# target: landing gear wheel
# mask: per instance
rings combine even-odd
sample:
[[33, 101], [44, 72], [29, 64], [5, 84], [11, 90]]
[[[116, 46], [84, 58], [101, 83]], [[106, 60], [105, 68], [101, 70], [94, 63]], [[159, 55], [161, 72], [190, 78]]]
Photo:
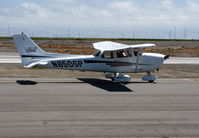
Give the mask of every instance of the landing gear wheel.
[[120, 73], [115, 73], [113, 79], [111, 79], [115, 82], [120, 82], [125, 83], [130, 81], [131, 79], [129, 75], [124, 75]]
[[105, 77], [110, 79], [114, 82], [122, 83], [126, 83], [130, 81], [131, 79], [129, 75], [124, 75], [120, 73], [114, 73], [114, 75], [110, 73], [108, 74], [106, 74]]
[[147, 82], [152, 83], [155, 81], [151, 80]]
[[149, 83], [153, 83], [157, 78], [158, 77], [149, 73], [151, 72], [147, 72], [147, 75], [143, 76], [142, 79], [144, 81], [148, 81]]

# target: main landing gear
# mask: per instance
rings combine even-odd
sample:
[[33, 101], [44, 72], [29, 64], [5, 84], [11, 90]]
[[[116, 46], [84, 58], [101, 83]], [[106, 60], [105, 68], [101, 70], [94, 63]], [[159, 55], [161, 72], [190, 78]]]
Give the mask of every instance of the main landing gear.
[[129, 82], [131, 79], [129, 75], [124, 75], [121, 73], [114, 73], [114, 77], [113, 74], [109, 73], [110, 74], [106, 74], [105, 77], [108, 78], [112, 79], [112, 81], [117, 82]]
[[[122, 82], [123, 83], [131, 81], [131, 79], [129, 75], [125, 75], [121, 73], [117, 73], [111, 74], [113, 73], [109, 73], [104, 75], [106, 76], [104, 77], [111, 79], [113, 80], [111, 81], [118, 82]], [[158, 77], [152, 74], [149, 73], [151, 72], [147, 72], [147, 75], [143, 76], [142, 79], [144, 81], [148, 81], [149, 83], [153, 83], [157, 78]]]
[[147, 75], [143, 76], [142, 79], [143, 81], [147, 81], [151, 83], [153, 83], [157, 78], [158, 77], [152, 74], [149, 73], [151, 72], [147, 72]]

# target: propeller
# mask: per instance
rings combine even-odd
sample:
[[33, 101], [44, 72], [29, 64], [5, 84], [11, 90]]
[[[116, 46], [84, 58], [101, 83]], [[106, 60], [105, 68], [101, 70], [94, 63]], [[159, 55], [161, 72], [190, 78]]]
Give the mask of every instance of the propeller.
[[170, 55], [166, 55], [165, 57], [164, 55], [164, 60], [166, 60], [170, 58]]

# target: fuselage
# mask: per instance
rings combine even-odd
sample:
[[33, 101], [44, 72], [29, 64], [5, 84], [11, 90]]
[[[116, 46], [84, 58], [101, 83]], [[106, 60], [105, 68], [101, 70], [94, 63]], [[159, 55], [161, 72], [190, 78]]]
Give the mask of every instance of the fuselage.
[[45, 68], [61, 69], [72, 70], [89, 71], [104, 72], [106, 73], [105, 77], [111, 79], [116, 82], [127, 82], [131, 80], [130, 76], [121, 74], [126, 73], [147, 72], [147, 75], [143, 77], [143, 80], [151, 82], [155, 81], [157, 78], [155, 75], [151, 75], [150, 72], [160, 68], [164, 60], [169, 57], [161, 54], [149, 53], [142, 53], [142, 48], [153, 47], [157, 45], [153, 44], [149, 44], [129, 45], [108, 41], [93, 43], [93, 47], [99, 51], [93, 55], [69, 55], [52, 53], [48, 53], [44, 51], [36, 44], [32, 41], [30, 37], [29, 37], [23, 33], [19, 34], [13, 35], [14, 41], [16, 44], [17, 50], [21, 57], [22, 65], [26, 68], [38, 67]]
[[[58, 69], [75, 70], [86, 71], [107, 72], [119, 73], [132, 72], [147, 72], [155, 70], [159, 68], [163, 63], [164, 59], [164, 55], [160, 54], [150, 53], [142, 53], [141, 55], [137, 56], [133, 55], [128, 57], [120, 57], [106, 58], [102, 57], [102, 52], [98, 55], [73, 55], [67, 56], [69, 55], [51, 54], [47, 56], [51, 58], [46, 58], [48, 62], [44, 67], [42, 64], [42, 68], [53, 68]], [[41, 57], [43, 62], [45, 62], [45, 58], [45, 57]]]

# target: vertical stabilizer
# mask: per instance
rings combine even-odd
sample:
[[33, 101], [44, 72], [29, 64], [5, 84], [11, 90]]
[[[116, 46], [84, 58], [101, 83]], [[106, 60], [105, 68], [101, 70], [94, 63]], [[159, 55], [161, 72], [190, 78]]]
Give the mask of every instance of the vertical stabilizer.
[[17, 49], [19, 53], [23, 58], [23, 56], [38, 55], [43, 55], [47, 52], [45, 52], [41, 49], [40, 49], [38, 45], [33, 42], [30, 37], [29, 38], [26, 34], [22, 33], [23, 34], [19, 34], [13, 35], [14, 41], [16, 45]]
[[31, 40], [32, 39], [25, 34], [24, 33], [20, 34], [13, 35], [13, 38], [16, 45], [17, 50], [19, 53], [21, 57], [23, 67], [24, 66], [26, 66], [33, 62], [37, 61], [39, 60], [34, 57], [39, 57], [45, 55], [46, 55], [46, 51], [45, 53], [41, 48], [40, 50], [40, 47]]

